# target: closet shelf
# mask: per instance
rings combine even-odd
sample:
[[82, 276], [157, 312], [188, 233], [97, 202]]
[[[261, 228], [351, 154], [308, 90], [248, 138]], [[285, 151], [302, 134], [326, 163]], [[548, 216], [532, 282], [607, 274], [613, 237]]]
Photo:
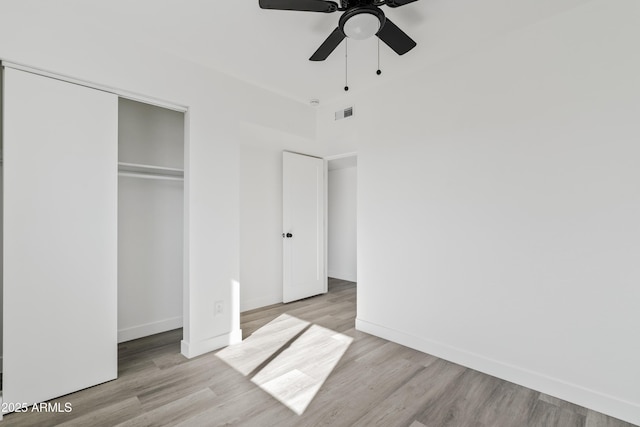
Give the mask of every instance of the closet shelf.
[[118, 166], [119, 175], [122, 176], [155, 179], [165, 179], [182, 180], [184, 176], [184, 170], [182, 169], [140, 164], [120, 162], [119, 161]]

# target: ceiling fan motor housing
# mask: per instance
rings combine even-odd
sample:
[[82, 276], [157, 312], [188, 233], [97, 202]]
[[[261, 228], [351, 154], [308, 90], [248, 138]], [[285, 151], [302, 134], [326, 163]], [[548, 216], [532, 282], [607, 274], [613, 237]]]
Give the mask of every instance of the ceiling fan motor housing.
[[353, 7], [343, 13], [339, 20], [339, 27], [345, 36], [353, 39], [362, 40], [377, 34], [383, 28], [386, 19], [384, 13], [380, 8], [370, 5]]

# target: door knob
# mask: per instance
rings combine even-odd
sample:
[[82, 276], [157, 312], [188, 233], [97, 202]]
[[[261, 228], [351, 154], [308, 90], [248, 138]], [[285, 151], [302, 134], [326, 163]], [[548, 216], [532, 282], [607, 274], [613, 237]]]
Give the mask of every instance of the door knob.
[[289, 238], [293, 237], [293, 234], [291, 233], [286, 233], [286, 237]]

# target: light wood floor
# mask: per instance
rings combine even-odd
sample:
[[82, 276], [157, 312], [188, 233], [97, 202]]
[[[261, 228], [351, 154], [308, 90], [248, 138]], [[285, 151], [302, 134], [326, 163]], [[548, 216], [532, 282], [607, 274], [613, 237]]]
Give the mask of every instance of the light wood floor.
[[556, 426], [619, 427], [632, 425], [595, 412], [360, 332], [354, 330], [355, 308], [355, 284], [332, 279], [328, 294], [285, 305], [281, 304], [241, 314], [244, 343], [189, 360], [180, 355], [181, 329], [121, 344], [119, 348], [119, 379], [57, 399], [51, 402], [72, 403], [72, 413], [17, 413], [6, 415], [0, 426], [158, 426], [169, 425], [192, 426], [240, 425], [245, 426], [401, 426], [422, 427], [462, 426], [485, 427], [514, 426]]

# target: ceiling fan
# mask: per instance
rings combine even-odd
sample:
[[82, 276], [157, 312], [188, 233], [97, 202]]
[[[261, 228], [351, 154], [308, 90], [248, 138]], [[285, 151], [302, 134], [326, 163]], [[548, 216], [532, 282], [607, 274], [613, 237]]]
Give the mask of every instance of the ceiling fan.
[[341, 0], [340, 6], [333, 1], [323, 0], [259, 0], [259, 4], [262, 9], [271, 9], [330, 13], [338, 11], [344, 12], [340, 18], [338, 26], [310, 58], [311, 61], [324, 61], [346, 37], [358, 40], [363, 40], [375, 35], [399, 55], [405, 54], [416, 46], [416, 42], [412, 39], [391, 21], [385, 15], [379, 6], [385, 5], [392, 8], [399, 7], [418, 0]]

